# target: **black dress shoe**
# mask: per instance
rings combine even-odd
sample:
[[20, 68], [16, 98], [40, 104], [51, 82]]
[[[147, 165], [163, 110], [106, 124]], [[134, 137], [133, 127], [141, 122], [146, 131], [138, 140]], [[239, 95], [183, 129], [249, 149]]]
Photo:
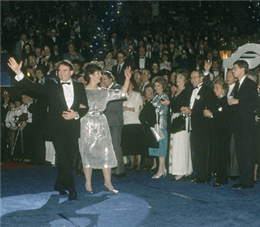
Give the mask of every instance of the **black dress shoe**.
[[112, 177], [114, 179], [119, 179], [125, 177], [126, 177], [126, 173], [124, 172], [125, 173], [117, 174], [113, 174]]
[[77, 200], [77, 195], [74, 191], [74, 193], [70, 193], [69, 195], [69, 199], [70, 201], [73, 200]]
[[255, 186], [249, 186], [239, 183], [237, 184], [235, 184], [231, 187], [235, 189], [241, 189], [252, 188]]
[[68, 195], [68, 194], [64, 189], [60, 189], [56, 187], [54, 187], [54, 190], [59, 192], [60, 195]]

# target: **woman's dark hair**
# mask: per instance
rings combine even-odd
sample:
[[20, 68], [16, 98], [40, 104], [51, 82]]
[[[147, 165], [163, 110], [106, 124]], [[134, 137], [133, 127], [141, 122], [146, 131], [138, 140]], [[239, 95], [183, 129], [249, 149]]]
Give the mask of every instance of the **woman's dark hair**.
[[189, 81], [190, 77], [190, 72], [188, 70], [184, 69], [178, 69], [176, 73], [177, 73], [176, 77], [176, 79], [178, 74], [179, 74], [183, 76], [184, 76], [185, 80], [185, 87], [188, 87], [190, 84], [190, 79]]
[[237, 60], [237, 61], [233, 63], [233, 65], [237, 64], [240, 69], [243, 68], [245, 68], [245, 74], [247, 74], [249, 70], [249, 66], [247, 62], [248, 61], [242, 60]]
[[102, 68], [99, 62], [95, 61], [91, 61], [85, 68], [84, 75], [84, 77], [88, 84], [90, 81], [90, 75], [94, 74], [96, 71], [100, 71], [102, 74]]
[[25, 46], [29, 46], [30, 50], [31, 53], [32, 49], [32, 48], [30, 43], [25, 43], [23, 46], [22, 52], [25, 53]]

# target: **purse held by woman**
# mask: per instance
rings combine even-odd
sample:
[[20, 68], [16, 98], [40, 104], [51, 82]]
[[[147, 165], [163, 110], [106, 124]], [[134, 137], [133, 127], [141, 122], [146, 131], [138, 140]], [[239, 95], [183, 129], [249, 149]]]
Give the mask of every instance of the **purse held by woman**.
[[186, 115], [182, 114], [172, 120], [170, 128], [170, 133], [174, 134], [178, 132], [186, 130]]

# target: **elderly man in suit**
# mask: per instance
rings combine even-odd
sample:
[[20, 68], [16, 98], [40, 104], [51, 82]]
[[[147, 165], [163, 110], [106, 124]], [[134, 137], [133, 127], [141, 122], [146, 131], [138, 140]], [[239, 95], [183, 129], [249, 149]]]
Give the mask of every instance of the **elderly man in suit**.
[[[58, 176], [54, 188], [56, 190], [62, 195], [68, 194], [65, 190], [69, 190], [69, 200], [77, 200], [77, 196], [72, 173], [72, 163], [77, 149], [78, 139], [80, 136], [80, 123], [79, 119], [87, 113], [88, 109], [88, 103], [84, 87], [82, 83], [70, 79], [74, 72], [72, 62], [64, 60], [59, 63], [58, 68], [58, 75], [59, 79], [51, 79], [45, 84], [33, 83], [21, 72], [22, 62], [17, 63], [14, 58], [10, 58], [8, 63], [9, 67], [13, 70], [16, 75], [15, 78], [20, 84], [33, 92], [44, 95], [47, 97], [49, 104], [49, 111], [47, 117], [47, 121], [45, 124], [44, 134], [52, 139], [55, 149], [57, 157]], [[79, 109], [81, 104], [87, 107]]]
[[243, 60], [237, 60], [233, 65], [232, 74], [233, 72], [234, 77], [238, 79], [239, 84], [238, 89], [233, 98], [228, 99], [228, 104], [234, 107], [232, 122], [232, 128], [235, 140], [235, 145], [237, 154], [237, 158], [240, 172], [241, 176], [239, 184], [235, 184], [231, 187], [236, 189], [253, 188], [254, 186], [254, 166], [253, 143], [252, 139], [254, 127], [254, 111], [259, 105], [259, 101], [258, 97], [256, 84], [245, 75], [248, 73], [249, 67], [247, 62]]
[[214, 93], [212, 89], [203, 83], [204, 75], [202, 72], [196, 71], [191, 72], [191, 82], [194, 88], [190, 100], [190, 107], [181, 107], [181, 112], [187, 114], [191, 116], [191, 145], [194, 149], [194, 165], [196, 173], [194, 183], [203, 183], [211, 181], [211, 173], [212, 137], [211, 118], [205, 118], [203, 114], [203, 109], [210, 109], [213, 103]]
[[[117, 161], [117, 168], [114, 170], [112, 170], [112, 177], [115, 179], [121, 178], [126, 176], [123, 158], [123, 154], [121, 146], [121, 140], [122, 128], [124, 124], [123, 117], [123, 101], [125, 100], [115, 100], [117, 101], [112, 101], [108, 103], [107, 107], [104, 113], [106, 115], [108, 122], [112, 139], [112, 142], [114, 149]], [[113, 76], [109, 71], [104, 71], [102, 77], [102, 82], [105, 86], [106, 87], [112, 89], [121, 89], [122, 87], [121, 85], [114, 83]]]

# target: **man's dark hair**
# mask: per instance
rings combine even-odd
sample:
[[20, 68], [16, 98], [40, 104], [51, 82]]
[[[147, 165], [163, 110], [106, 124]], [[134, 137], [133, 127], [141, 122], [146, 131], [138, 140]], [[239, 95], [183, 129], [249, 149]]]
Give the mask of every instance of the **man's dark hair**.
[[57, 67], [58, 69], [60, 65], [65, 65], [69, 67], [70, 69], [70, 71], [74, 71], [74, 65], [70, 62], [72, 61], [67, 60], [63, 60], [60, 62], [59, 63]]
[[233, 65], [237, 64], [240, 69], [243, 68], [245, 69], [245, 74], [247, 74], [249, 70], [249, 66], [248, 63], [244, 60], [237, 60], [237, 61], [233, 63]]

